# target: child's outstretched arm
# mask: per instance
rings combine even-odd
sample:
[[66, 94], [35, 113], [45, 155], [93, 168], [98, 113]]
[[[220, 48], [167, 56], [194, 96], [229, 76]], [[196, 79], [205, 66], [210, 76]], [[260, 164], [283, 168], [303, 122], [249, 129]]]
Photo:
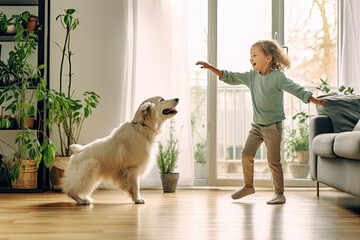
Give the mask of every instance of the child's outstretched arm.
[[327, 102], [327, 100], [325, 99], [314, 98], [312, 95], [309, 99], [309, 101], [313, 103], [318, 105], [322, 105], [324, 106]]
[[219, 77], [219, 79], [222, 75], [222, 71], [217, 68], [214, 66], [206, 62], [200, 61], [199, 61], [195, 64], [197, 65], [201, 65], [201, 68], [204, 68], [209, 70]]

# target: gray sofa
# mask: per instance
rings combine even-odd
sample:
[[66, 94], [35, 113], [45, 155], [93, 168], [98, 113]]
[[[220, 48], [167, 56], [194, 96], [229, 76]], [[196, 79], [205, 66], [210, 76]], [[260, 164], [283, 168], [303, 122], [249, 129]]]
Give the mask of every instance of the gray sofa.
[[324, 96], [329, 102], [323, 107], [317, 107], [318, 115], [310, 117], [309, 126], [309, 137], [310, 169], [311, 179], [317, 182], [317, 196], [319, 196], [319, 182], [334, 188], [359, 197], [360, 195], [360, 103], [360, 96], [347, 96], [333, 95], [331, 96]]

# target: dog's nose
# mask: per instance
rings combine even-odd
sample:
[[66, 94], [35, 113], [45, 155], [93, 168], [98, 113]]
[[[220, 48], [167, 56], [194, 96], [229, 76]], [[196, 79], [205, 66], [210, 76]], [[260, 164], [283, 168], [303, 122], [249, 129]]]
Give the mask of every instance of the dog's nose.
[[177, 102], [179, 102], [179, 98], [177, 98], [173, 99]]

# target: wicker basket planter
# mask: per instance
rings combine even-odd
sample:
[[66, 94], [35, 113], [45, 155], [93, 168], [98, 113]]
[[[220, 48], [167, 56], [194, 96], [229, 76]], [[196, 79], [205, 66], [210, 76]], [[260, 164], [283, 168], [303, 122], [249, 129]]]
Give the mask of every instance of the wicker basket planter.
[[30, 159], [25, 159], [27, 160], [22, 160], [22, 167], [20, 167], [19, 172], [19, 178], [15, 180], [12, 180], [12, 188], [15, 189], [36, 189], [37, 187], [37, 165], [35, 161]]
[[61, 181], [62, 177], [63, 179], [65, 169], [66, 169], [69, 163], [69, 157], [56, 157], [54, 161], [53, 160], [53, 165], [50, 170], [50, 177], [52, 185], [52, 189], [55, 190], [60, 191], [62, 190]]

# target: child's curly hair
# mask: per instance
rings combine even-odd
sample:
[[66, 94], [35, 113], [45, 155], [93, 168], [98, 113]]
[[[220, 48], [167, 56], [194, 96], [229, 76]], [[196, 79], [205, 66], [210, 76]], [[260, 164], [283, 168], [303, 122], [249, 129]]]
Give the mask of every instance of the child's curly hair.
[[289, 59], [283, 50], [277, 42], [273, 40], [260, 40], [253, 44], [253, 46], [257, 46], [261, 48], [263, 52], [267, 55], [271, 55], [272, 57], [271, 69], [276, 70], [282, 70], [286, 68], [290, 68], [290, 61]]

